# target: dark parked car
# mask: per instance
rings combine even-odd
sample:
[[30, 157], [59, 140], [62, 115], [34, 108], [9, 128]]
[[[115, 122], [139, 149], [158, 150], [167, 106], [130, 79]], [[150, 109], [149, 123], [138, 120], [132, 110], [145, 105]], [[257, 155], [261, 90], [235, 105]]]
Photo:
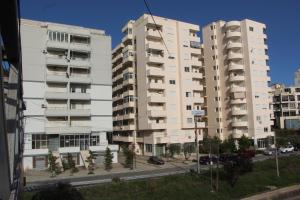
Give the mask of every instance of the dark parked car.
[[219, 161], [222, 163], [233, 161], [237, 160], [238, 156], [237, 154], [220, 154]]
[[211, 161], [213, 164], [217, 163], [217, 157], [213, 155], [211, 157], [207, 156], [201, 156], [199, 160], [199, 163], [202, 165], [209, 165]]
[[300, 151], [300, 144], [295, 144], [294, 147], [294, 151]]
[[251, 149], [247, 150], [246, 150], [239, 153], [239, 155], [245, 158], [251, 158], [255, 157], [255, 150], [249, 150]]
[[148, 163], [159, 165], [163, 165], [164, 163], [164, 161], [156, 156], [150, 156], [148, 160]]

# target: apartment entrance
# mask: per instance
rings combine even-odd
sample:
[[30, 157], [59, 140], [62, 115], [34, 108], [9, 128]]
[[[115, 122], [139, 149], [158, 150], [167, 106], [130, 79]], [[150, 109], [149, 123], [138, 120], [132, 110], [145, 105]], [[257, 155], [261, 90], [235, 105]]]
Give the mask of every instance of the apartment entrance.
[[155, 150], [156, 156], [161, 157], [163, 156], [165, 151], [164, 152], [165, 147], [164, 144], [156, 144], [155, 146]]
[[48, 149], [52, 151], [53, 152], [58, 150], [59, 146], [59, 135], [49, 135], [48, 138], [48, 143], [49, 141], [48, 145]]
[[90, 145], [90, 135], [88, 134], [83, 134], [81, 135], [60, 135], [60, 147], [80, 147], [80, 150], [88, 150]]

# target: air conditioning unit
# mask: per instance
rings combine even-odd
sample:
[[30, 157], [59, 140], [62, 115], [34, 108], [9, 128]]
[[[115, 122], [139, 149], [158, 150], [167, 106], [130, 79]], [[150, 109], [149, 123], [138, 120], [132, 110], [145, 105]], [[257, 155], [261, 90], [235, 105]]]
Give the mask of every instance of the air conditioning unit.
[[47, 54], [47, 50], [43, 50], [42, 52], [43, 54]]
[[47, 106], [45, 104], [41, 104], [42, 109], [43, 108], [47, 108]]

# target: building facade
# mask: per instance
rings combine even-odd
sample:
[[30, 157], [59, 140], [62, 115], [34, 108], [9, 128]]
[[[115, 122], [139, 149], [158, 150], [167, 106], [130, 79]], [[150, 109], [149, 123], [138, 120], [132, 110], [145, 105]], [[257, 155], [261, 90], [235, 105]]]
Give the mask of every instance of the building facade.
[[275, 117], [274, 124], [274, 128], [287, 129], [300, 129], [300, 87], [285, 87], [284, 85], [280, 84], [275, 84], [271, 86], [272, 90], [273, 105], [274, 119]]
[[230, 134], [235, 138], [239, 138], [243, 135], [247, 136], [253, 139], [258, 148], [263, 148], [267, 145], [267, 141], [268, 136], [273, 136], [271, 129], [271, 118], [272, 110], [270, 109], [271, 99], [269, 96], [270, 89], [268, 85], [270, 78], [267, 73], [270, 69], [268, 65], [269, 58], [267, 54], [268, 48], [267, 43], [266, 27], [264, 24], [246, 19], [241, 21], [219, 21], [209, 24], [203, 28], [205, 66], [208, 115], [208, 133], [212, 136], [217, 136], [225, 140]]
[[106, 35], [104, 31], [60, 24], [27, 20], [23, 19], [21, 25], [24, 75], [23, 73], [24, 94], [24, 98], [27, 108], [25, 115], [25, 132], [24, 165], [24, 169], [42, 169], [47, 168], [47, 156], [49, 151], [52, 151], [53, 155], [57, 156], [59, 164], [66, 158], [67, 153], [71, 153], [76, 164], [87, 166], [85, 162], [86, 158], [89, 154], [89, 150], [93, 151], [97, 156], [96, 163], [102, 163], [104, 151], [108, 147], [114, 152], [114, 162], [117, 162], [117, 145], [108, 145], [107, 134], [112, 131], [112, 98], [111, 67], [111, 38]]
[[[135, 21], [133, 20], [129, 21], [122, 29], [124, 36], [121, 43], [115, 47], [112, 53], [113, 87], [113, 107], [114, 129], [113, 141], [120, 144], [127, 145], [132, 145], [137, 153], [148, 155], [160, 155], [164, 154], [168, 144], [172, 144], [195, 143], [194, 120], [191, 110], [204, 110], [205, 97], [204, 78], [203, 51], [200, 41], [198, 25], [191, 24], [155, 16], [154, 21], [150, 15], [144, 14]], [[204, 118], [201, 118], [197, 124], [201, 131], [205, 126]], [[197, 132], [199, 141], [204, 133]]]
[[294, 79], [294, 86], [299, 87], [300, 85], [300, 69], [299, 69], [295, 72]]

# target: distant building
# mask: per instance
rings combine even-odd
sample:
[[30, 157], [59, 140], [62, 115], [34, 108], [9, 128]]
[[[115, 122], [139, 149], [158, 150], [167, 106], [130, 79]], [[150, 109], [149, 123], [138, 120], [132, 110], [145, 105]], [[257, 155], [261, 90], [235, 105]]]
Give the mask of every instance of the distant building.
[[300, 67], [295, 73], [294, 82], [294, 86], [296, 87], [300, 87]]
[[[113, 142], [129, 146], [134, 145], [135, 151], [140, 154], [151, 155], [161, 155], [165, 153], [167, 145], [174, 144], [195, 143], [194, 120], [191, 110], [205, 110], [205, 89], [203, 55], [203, 50], [200, 42], [199, 31], [199, 26], [192, 24], [161, 17], [154, 16], [154, 22], [150, 15], [144, 14], [135, 21], [131, 20], [123, 27], [122, 31], [124, 35], [122, 42], [112, 51], [113, 88], [113, 105], [114, 129]], [[205, 129], [205, 123], [203, 118], [198, 124], [198, 128]], [[202, 138], [203, 134], [199, 135], [198, 140]]]
[[272, 88], [273, 108], [274, 116], [275, 120], [274, 124], [274, 128], [289, 129], [300, 129], [300, 85], [297, 87], [286, 87], [282, 84], [275, 84], [270, 88]]
[[269, 97], [269, 88], [268, 84], [270, 80], [268, 73], [270, 69], [268, 62], [269, 61], [266, 30], [265, 24], [246, 19], [241, 21], [219, 21], [211, 23], [203, 28], [204, 52], [207, 103], [208, 113], [208, 134], [211, 136], [217, 136], [224, 140], [230, 135], [237, 139], [244, 135], [254, 140], [254, 144], [259, 148], [264, 148], [268, 145], [269, 137], [275, 134], [271, 131], [272, 119], [272, 111], [270, 108], [271, 100]]
[[86, 158], [89, 154], [89, 150], [93, 151], [97, 156], [96, 163], [102, 164], [104, 152], [108, 146], [112, 151], [114, 155], [113, 162], [117, 162], [117, 145], [108, 145], [107, 134], [112, 133], [112, 97], [111, 74], [111, 38], [106, 35], [104, 31], [74, 26], [29, 20], [22, 19], [21, 25], [23, 60], [24, 76], [23, 74], [24, 94], [24, 99], [26, 103], [27, 109], [25, 113], [25, 132], [24, 169], [44, 169], [48, 167], [47, 156], [49, 151], [52, 151], [54, 155], [58, 157], [59, 164], [67, 157], [67, 153], [71, 153], [75, 161], [76, 165], [88, 167], [85, 162]]

